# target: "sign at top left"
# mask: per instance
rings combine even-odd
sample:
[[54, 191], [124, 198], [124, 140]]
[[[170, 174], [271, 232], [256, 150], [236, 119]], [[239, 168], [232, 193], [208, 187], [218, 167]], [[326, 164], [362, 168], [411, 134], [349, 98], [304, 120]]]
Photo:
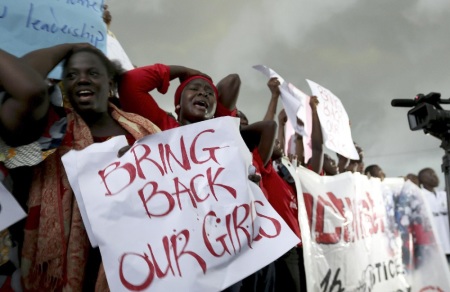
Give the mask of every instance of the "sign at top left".
[[[63, 43], [90, 43], [106, 53], [107, 30], [102, 18], [104, 0], [2, 0], [0, 4], [0, 48], [10, 53], [19, 57], [31, 51]], [[61, 68], [57, 68], [50, 73], [49, 77], [59, 79], [61, 78]]]

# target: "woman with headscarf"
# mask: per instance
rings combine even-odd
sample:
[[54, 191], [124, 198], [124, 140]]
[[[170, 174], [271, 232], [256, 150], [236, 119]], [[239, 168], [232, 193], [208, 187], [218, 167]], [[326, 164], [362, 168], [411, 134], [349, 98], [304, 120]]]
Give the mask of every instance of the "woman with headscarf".
[[77, 291], [90, 291], [97, 285], [98, 290], [108, 289], [102, 268], [97, 281], [97, 271], [99, 271], [100, 259], [98, 251], [91, 248], [73, 192], [70, 186], [61, 161], [61, 156], [73, 149], [80, 150], [96, 142], [102, 142], [114, 136], [125, 135], [130, 143], [145, 136], [160, 131], [153, 123], [138, 115], [124, 112], [110, 102], [110, 98], [114, 97], [115, 81], [119, 71], [102, 52], [92, 47], [74, 47], [65, 58], [62, 77], [64, 90], [72, 108], [67, 108], [67, 129], [61, 145], [42, 163], [36, 167], [28, 200], [28, 216], [25, 228], [25, 236], [22, 254], [23, 287], [28, 291], [60, 291], [64, 290]]

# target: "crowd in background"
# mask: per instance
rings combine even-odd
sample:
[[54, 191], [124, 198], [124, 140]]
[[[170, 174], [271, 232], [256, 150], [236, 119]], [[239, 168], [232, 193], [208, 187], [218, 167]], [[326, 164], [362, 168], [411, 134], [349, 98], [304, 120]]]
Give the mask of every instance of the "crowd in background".
[[[325, 153], [320, 122], [317, 111], [320, 104], [317, 97], [312, 96], [309, 104], [312, 113], [311, 158], [305, 163], [302, 136], [284, 137], [284, 129], [288, 120], [284, 109], [279, 110], [280, 84], [278, 78], [269, 78], [267, 85], [267, 110], [258, 121], [249, 121], [245, 115], [246, 109], [239, 107], [238, 100], [241, 81], [238, 73], [231, 73], [215, 83], [207, 73], [179, 65], [153, 64], [125, 72], [97, 49], [86, 43], [73, 43], [54, 46], [33, 51], [19, 58], [0, 49], [0, 148], [2, 159], [1, 169], [4, 183], [27, 212], [27, 218], [6, 230], [0, 231], [0, 291], [61, 291], [65, 289], [76, 291], [107, 291], [108, 287], [98, 248], [91, 248], [79, 209], [61, 162], [61, 156], [73, 149], [80, 150], [94, 143], [101, 143], [114, 136], [125, 135], [130, 145], [142, 137], [170, 129], [225, 116], [240, 117], [240, 132], [253, 158], [254, 173], [248, 179], [259, 185], [268, 201], [297, 236], [301, 239], [298, 217], [297, 189], [282, 161], [301, 165], [321, 175], [330, 176], [348, 171], [357, 172], [383, 180], [386, 176], [379, 165], [364, 166], [363, 140], [355, 144], [360, 160], [351, 160], [339, 154], [335, 156]], [[276, 261], [230, 287], [226, 291], [307, 291], [301, 242]], [[446, 192], [438, 191], [439, 181], [434, 169], [426, 167], [417, 174], [405, 172], [405, 178], [420, 186], [432, 210], [442, 249], [450, 260], [450, 244]], [[175, 116], [170, 113], [171, 109], [162, 109], [151, 95], [157, 91], [161, 94], [166, 94], [170, 85], [177, 88], [173, 99]], [[48, 79], [47, 74], [62, 60], [63, 74], [60, 80]], [[283, 153], [287, 139], [295, 146], [295, 152]], [[108, 25], [112, 18], [106, 11], [103, 18]]]

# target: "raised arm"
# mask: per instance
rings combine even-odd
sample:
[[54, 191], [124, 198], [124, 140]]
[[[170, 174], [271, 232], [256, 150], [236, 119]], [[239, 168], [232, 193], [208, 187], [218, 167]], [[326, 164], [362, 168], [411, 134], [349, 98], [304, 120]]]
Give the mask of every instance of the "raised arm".
[[[248, 145], [252, 145], [253, 143], [257, 145], [259, 154], [265, 166], [266, 166], [270, 159], [272, 155], [275, 140], [276, 126], [277, 128], [276, 122], [272, 121], [261, 121], [245, 126], [241, 126], [241, 134], [244, 138]], [[249, 138], [253, 140], [249, 144], [248, 142]]]
[[47, 93], [47, 84], [41, 75], [24, 61], [0, 49], [0, 85], [6, 93], [4, 101], [0, 108], [0, 134], [3, 140], [11, 146], [16, 146], [30, 143], [37, 139], [43, 130], [45, 123], [45, 119], [49, 104], [49, 99]]
[[162, 64], [153, 65], [141, 67], [128, 71], [121, 76], [118, 86], [119, 97], [122, 108], [126, 111], [135, 113], [148, 119], [154, 123], [162, 129], [168, 115], [163, 109], [162, 110], [149, 92], [156, 89], [163, 94], [167, 92], [171, 78], [170, 71], [170, 67]]
[[228, 110], [231, 111], [235, 110], [239, 94], [241, 82], [240, 78], [238, 74], [229, 74], [218, 82], [216, 86], [218, 90], [219, 94], [218, 100], [220, 104]]
[[267, 85], [269, 88], [271, 92], [271, 98], [265, 115], [263, 120], [265, 121], [274, 120], [277, 108], [278, 99], [280, 95], [280, 91], [279, 87], [280, 83], [276, 77], [271, 77], [267, 83]]
[[277, 137], [281, 145], [285, 145], [285, 126], [287, 122], [287, 116], [285, 111], [284, 108], [279, 112], [278, 117], [278, 133]]
[[87, 43], [67, 43], [45, 48], [36, 50], [28, 53], [21, 57], [25, 62], [40, 74], [42, 78], [46, 78], [53, 68], [57, 66], [67, 55], [70, 52], [74, 49], [79, 48], [93, 46]]
[[135, 113], [150, 120], [162, 129], [166, 129], [168, 115], [158, 104], [149, 92], [156, 89], [163, 94], [167, 93], [171, 81], [178, 78], [181, 82], [191, 76], [198, 75], [208, 76], [198, 71], [187, 67], [174, 65], [155, 64], [137, 68], [126, 72], [121, 76], [118, 87], [119, 91], [119, 96], [122, 107], [125, 111]]
[[310, 101], [310, 105], [312, 112], [312, 130], [311, 137], [312, 155], [310, 163], [311, 170], [319, 174], [322, 170], [323, 164], [323, 139], [320, 122], [317, 111], [318, 100], [316, 96], [311, 96]]

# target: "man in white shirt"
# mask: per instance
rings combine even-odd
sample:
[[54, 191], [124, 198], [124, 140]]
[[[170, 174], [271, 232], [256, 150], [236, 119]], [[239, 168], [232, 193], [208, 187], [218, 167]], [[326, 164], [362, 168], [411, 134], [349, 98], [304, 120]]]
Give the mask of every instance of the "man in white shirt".
[[418, 176], [420, 184], [423, 190], [424, 197], [427, 201], [433, 215], [435, 230], [435, 234], [446, 256], [450, 265], [450, 235], [447, 204], [447, 195], [445, 191], [440, 191], [435, 189], [439, 184], [439, 180], [434, 170], [430, 168], [424, 168], [419, 172]]

